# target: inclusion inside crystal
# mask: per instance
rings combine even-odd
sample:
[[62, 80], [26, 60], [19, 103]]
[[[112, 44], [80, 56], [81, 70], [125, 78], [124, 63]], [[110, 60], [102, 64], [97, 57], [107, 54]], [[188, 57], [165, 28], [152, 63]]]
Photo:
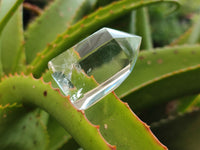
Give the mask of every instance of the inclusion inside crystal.
[[[115, 89], [125, 80], [132, 70], [136, 61], [141, 41], [140, 37], [123, 32], [107, 28], [102, 28], [63, 53], [51, 60], [48, 65], [50, 70], [52, 71], [52, 76], [57, 83], [60, 88], [65, 95], [70, 95], [70, 98], [75, 107], [79, 109], [87, 109], [109, 93]], [[94, 84], [90, 86], [89, 82], [93, 82]]]

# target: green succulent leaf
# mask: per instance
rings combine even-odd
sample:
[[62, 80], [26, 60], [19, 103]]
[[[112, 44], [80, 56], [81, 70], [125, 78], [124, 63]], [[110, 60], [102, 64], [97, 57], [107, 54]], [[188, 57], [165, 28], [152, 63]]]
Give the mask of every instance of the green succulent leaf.
[[[130, 109], [127, 104], [122, 103], [115, 95], [111, 94], [109, 95], [86, 112], [89, 120], [93, 123], [99, 126], [100, 124], [100, 133], [97, 126], [92, 125], [86, 118], [83, 111], [79, 111], [74, 108], [67, 97], [61, 96], [59, 92], [53, 90], [49, 84], [45, 84], [40, 80], [36, 80], [29, 76], [26, 77], [22, 76], [10, 76], [9, 78], [3, 79], [0, 85], [1, 97], [0, 101], [3, 106], [10, 102], [10, 104], [17, 103], [22, 103], [27, 104], [31, 103], [41, 107], [58, 120], [58, 121], [73, 137], [83, 148], [88, 149], [94, 149], [98, 148], [103, 150], [112, 148], [115, 149], [115, 147], [111, 146], [102, 138], [102, 134], [106, 140], [112, 144], [116, 144], [117, 148], [124, 149], [124, 146], [130, 149], [134, 148], [139, 150], [148, 148], [149, 149], [165, 149], [153, 135], [147, 125], [139, 120], [133, 113]], [[120, 130], [122, 125], [126, 130]], [[118, 135], [123, 135], [123, 138], [122, 138]], [[129, 139], [133, 139], [130, 142]]]
[[48, 6], [42, 15], [41, 15], [32, 22], [29, 26], [25, 33], [26, 42], [25, 43], [26, 57], [27, 55], [27, 62], [30, 63], [36, 56], [36, 54], [43, 50], [45, 47], [63, 32], [70, 26], [76, 22], [85, 15], [88, 10], [90, 10], [90, 3], [86, 0], [56, 0], [52, 3], [50, 3], [50, 6]]
[[[45, 4], [49, 4], [42, 14], [32, 21], [26, 29], [25, 34], [23, 32], [22, 4], [23, 0], [0, 0], [0, 77], [9, 74], [9, 77], [5, 76], [1, 79], [0, 86], [0, 149], [5, 150], [58, 150], [62, 150], [66, 149], [75, 150], [79, 149], [96, 150], [130, 150], [159, 150], [168, 149], [194, 150], [199, 149], [200, 145], [198, 141], [200, 139], [199, 132], [200, 82], [200, 45], [194, 45], [200, 43], [200, 19], [198, 15], [192, 27], [187, 30], [183, 35], [176, 40], [168, 47], [153, 49], [152, 38], [150, 33], [150, 29], [154, 30], [160, 19], [152, 20], [150, 28], [147, 11], [142, 7], [162, 3], [171, 3], [169, 9], [172, 5], [178, 7], [180, 3], [176, 0], [123, 0], [119, 1], [111, 0], [107, 1], [101, 0], [55, 0], [49, 3], [49, 0], [44, 0], [36, 2], [40, 6]], [[51, 72], [48, 71], [44, 74], [48, 61], [69, 48], [98, 29], [104, 26], [109, 26], [125, 31], [129, 31], [129, 24], [137, 24], [131, 27], [136, 29], [133, 33], [140, 34], [143, 38], [143, 42], [142, 49], [147, 50], [140, 52], [137, 62], [133, 71], [127, 79], [116, 91], [109, 94], [100, 101], [85, 111], [77, 110], [72, 104], [70, 100], [70, 96], [64, 96], [59, 89], [55, 89], [57, 85], [51, 76]], [[78, 88], [83, 88], [82, 92], [87, 92], [99, 85], [92, 76], [88, 76], [80, 70], [72, 69], [71, 79], [74, 86], [70, 94], [76, 93]], [[181, 20], [182, 30], [184, 27], [184, 20], [188, 27], [191, 14], [194, 16], [194, 12], [183, 16], [177, 15], [173, 17], [172, 26], [176, 28], [170, 33], [174, 34], [180, 32], [176, 22]], [[147, 124], [143, 122], [132, 112], [131, 108], [147, 122], [161, 121], [151, 124], [151, 128], [159, 140], [154, 135]], [[130, 12], [137, 11], [135, 18], [130, 22]], [[32, 75], [17, 74], [13, 75], [9, 73], [20, 72], [24, 70], [26, 74], [34, 73]], [[167, 23], [165, 16], [161, 22], [162, 29], [167, 29], [163, 26]], [[159, 9], [156, 15], [160, 16], [164, 9]], [[169, 107], [171, 104], [175, 106], [171, 112]], [[178, 115], [165, 119], [161, 119], [175, 114]], [[95, 7], [102, 6], [94, 12]], [[117, 95], [125, 101], [123, 103], [117, 96]], [[167, 145], [166, 148], [161, 142]], [[163, 31], [161, 34], [163, 40]], [[27, 63], [25, 57], [27, 57]]]
[[74, 138], [83, 148], [92, 150], [97, 148], [104, 150], [110, 149], [112, 146], [105, 141], [102, 137], [97, 127], [91, 124], [86, 118], [83, 111], [79, 111], [73, 107], [68, 97], [62, 96], [58, 91], [53, 89], [49, 84], [44, 84], [44, 80], [37, 80], [30, 76], [19, 75], [15, 75], [8, 78], [4, 78], [0, 84], [0, 91], [1, 97], [0, 102], [3, 107], [8, 103], [12, 105], [14, 103], [20, 104], [22, 103], [26, 104], [30, 104], [38, 106], [44, 109], [58, 121]]
[[23, 1], [24, 0], [1, 0], [0, 5], [0, 35], [2, 31], [5, 26], [12, 16], [13, 14], [17, 9]]
[[138, 150], [143, 149], [153, 149], [151, 150], [158, 149], [166, 149], [166, 147], [161, 144], [157, 139], [154, 139], [149, 127], [145, 123], [141, 123], [141, 122], [137, 116], [133, 113], [127, 104], [120, 101], [115, 95], [111, 94], [105, 98], [85, 112], [88, 118], [93, 124], [97, 124], [100, 125], [100, 131], [107, 141], [113, 145], [116, 145], [117, 149], [121, 149], [121, 150], [125, 149], [129, 150], [134, 149]]
[[1, 45], [5, 44], [2, 42], [3, 38], [2, 36], [1, 38], [1, 34], [4, 28], [10, 19], [22, 2], [24, 0], [1, 0], [0, 3], [0, 76], [1, 76], [5, 73], [3, 72], [2, 59], [2, 54], [1, 54], [3, 50], [2, 49]]
[[[164, 102], [173, 100], [181, 97], [199, 93], [200, 89], [199, 85], [197, 81], [199, 81], [200, 73], [199, 65], [194, 67], [195, 68], [191, 67], [191, 69], [180, 70], [175, 73], [170, 75], [165, 78], [158, 79], [158, 81], [154, 84], [150, 84], [145, 87], [142, 88], [133, 94], [132, 95], [134, 98], [134, 100], [138, 100], [137, 103], [135, 102], [131, 106], [135, 105], [137, 110], [146, 108], [148, 104], [148, 108], [149, 107], [160, 104], [164, 103]], [[144, 93], [145, 90], [145, 96], [141, 94]], [[155, 97], [156, 93], [160, 93], [157, 96], [156, 95]], [[128, 100], [129, 99], [131, 98], [127, 96]], [[142, 95], [144, 98], [141, 100]], [[168, 93], [165, 92], [167, 91]]]
[[[170, 47], [158, 49], [150, 51], [144, 51], [139, 54], [138, 60], [132, 73], [122, 85], [116, 90], [116, 94], [124, 100], [129, 102], [134, 108], [134, 110], [142, 109], [149, 105], [158, 104], [163, 102], [167, 100], [171, 100], [174, 98], [179, 98], [185, 96], [183, 95], [191, 94], [192, 89], [196, 88], [193, 92], [199, 92], [199, 80], [200, 80], [198, 75], [200, 60], [199, 62], [200, 52], [200, 45], [194, 45], [192, 46], [184, 46]], [[191, 75], [191, 78], [188, 76]]]
[[5, 27], [2, 33], [1, 38], [1, 43], [0, 47], [1, 51], [1, 59], [4, 73], [8, 74], [8, 73], [12, 72], [12, 73], [20, 70], [24, 67], [25, 63], [25, 59], [23, 45], [24, 38], [23, 37], [23, 32], [22, 11], [21, 6], [13, 15], [10, 20]]

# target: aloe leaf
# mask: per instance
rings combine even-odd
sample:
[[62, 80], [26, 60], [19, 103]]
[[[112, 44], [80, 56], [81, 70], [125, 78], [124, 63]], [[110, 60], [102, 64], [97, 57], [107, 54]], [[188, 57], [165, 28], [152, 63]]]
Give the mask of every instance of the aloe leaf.
[[11, 18], [10, 20], [5, 27], [2, 33], [1, 38], [1, 58], [3, 69], [4, 72], [7, 73], [11, 72], [15, 72], [22, 69], [23, 65], [25, 64], [25, 60], [23, 45], [24, 38], [23, 37], [23, 33], [22, 10], [20, 7], [14, 14]]
[[[1, 0], [0, 3], [0, 36], [3, 29], [6, 25], [12, 16], [14, 12], [15, 12], [22, 2], [24, 0]], [[2, 60], [0, 60], [0, 75], [1, 77], [4, 73], [3, 71]], [[2, 54], [2, 50], [1, 45], [3, 44], [1, 35], [0, 38], [0, 50]], [[0, 57], [2, 58], [2, 56], [0, 53]]]
[[116, 92], [119, 97], [123, 97], [128, 94], [131, 93], [132, 89], [138, 88], [142, 87], [143, 84], [146, 84], [151, 81], [166, 74], [174, 72], [174, 71], [190, 67], [190, 66], [194, 66], [199, 64], [200, 50], [200, 46], [198, 45], [187, 45], [183, 46], [179, 46], [160, 48], [154, 49], [150, 51], [141, 51], [139, 54], [138, 59], [135, 66], [133, 71], [129, 77], [127, 79], [116, 91]]
[[[97, 124], [100, 125], [100, 130], [102, 134], [108, 142], [112, 144], [117, 146], [117, 149], [125, 149], [129, 150], [134, 149], [138, 150], [143, 149], [166, 149], [166, 147], [161, 144], [158, 140], [153, 138], [153, 134], [151, 132], [149, 128], [146, 124], [141, 122], [137, 117], [131, 110], [128, 105], [120, 101], [115, 95], [111, 94], [105, 98], [85, 112], [88, 118], [93, 124]], [[122, 131], [121, 127], [125, 128]]]
[[79, 111], [73, 107], [68, 97], [62, 96], [58, 91], [53, 89], [49, 84], [44, 84], [43, 80], [37, 80], [30, 76], [16, 75], [8, 77], [3, 78], [0, 84], [1, 97], [0, 102], [2, 106], [3, 106], [9, 103], [11, 104], [16, 103], [18, 104], [23, 103], [31, 103], [34, 105], [39, 106], [45, 110], [57, 120], [73, 137], [83, 148], [92, 150], [97, 148], [104, 150], [110, 149], [112, 146], [105, 141], [101, 135], [97, 127], [91, 124], [86, 118], [83, 111]]
[[[0, 85], [1, 97], [0, 101], [3, 106], [9, 103], [31, 103], [41, 107], [57, 119], [60, 124], [67, 130], [80, 145], [82, 147], [86, 149], [101, 149], [103, 150], [112, 148], [114, 149], [116, 148], [110, 145], [104, 140], [102, 136], [112, 144], [116, 144], [118, 149], [124, 149], [125, 142], [130, 149], [134, 147], [136, 150], [145, 149], [165, 149], [153, 135], [147, 125], [139, 120], [133, 113], [129, 108], [127, 104], [122, 103], [115, 95], [111, 94], [95, 105], [91, 109], [86, 112], [88, 117], [92, 122], [100, 126], [101, 135], [97, 126], [92, 125], [86, 118], [83, 111], [79, 111], [74, 108], [67, 97], [63, 97], [57, 91], [53, 90], [49, 84], [45, 84], [40, 80], [35, 80], [29, 76], [26, 77], [22, 76], [11, 76], [8, 78], [3, 79]], [[121, 130], [122, 124], [126, 130]], [[123, 138], [119, 136], [123, 134]], [[117, 132], [119, 134], [116, 136]], [[143, 140], [141, 143], [141, 138]]]
[[[183, 97], [185, 95], [181, 95], [180, 91], [184, 91], [188, 94], [192, 94], [189, 88], [195, 88], [194, 91], [198, 92], [198, 80], [199, 82], [198, 73], [198, 65], [200, 64], [199, 60], [200, 54], [200, 45], [195, 45], [193, 46], [182, 46], [163, 48], [155, 50], [140, 52], [138, 61], [135, 66], [134, 70], [124, 83], [115, 91], [117, 95], [127, 101], [132, 103], [132, 107], [134, 105], [135, 110], [146, 107], [149, 103], [154, 103], [163, 102], [162, 99], [165, 100], [171, 98], [175, 98], [177, 96]], [[178, 78], [178, 75], [182, 76], [182, 80], [187, 82], [191, 81], [191, 83], [185, 84], [182, 81], [176, 78], [176, 74]], [[151, 94], [146, 91], [143, 94], [142, 91], [150, 88], [151, 86], [153, 93]], [[193, 74], [193, 66], [197, 66], [195, 72], [198, 74]], [[176, 93], [170, 93], [177, 88]], [[187, 75], [187, 71], [191, 76], [191, 79]], [[171, 86], [164, 89], [166, 85]], [[192, 80], [196, 77], [196, 81]], [[180, 81], [183, 84], [179, 84]], [[170, 77], [173, 79], [171, 81]], [[177, 79], [176, 81], [173, 80]], [[160, 91], [163, 90], [163, 92]]]
[[148, 12], [148, 8], [144, 7], [139, 9], [136, 12], [136, 22], [135, 20], [136, 28], [136, 34], [141, 36], [142, 38], [142, 40], [141, 49], [148, 50], [153, 48], [151, 34], [151, 29], [149, 19]]
[[105, 7], [100, 9], [84, 18], [69, 28], [59, 37], [47, 47], [36, 57], [28, 68], [27, 72], [31, 72], [37, 77], [41, 76], [42, 73], [47, 66], [47, 62], [52, 58], [56, 56], [68, 48], [69, 48], [79, 41], [81, 39], [85, 37], [104, 25], [121, 16], [133, 10], [143, 6], [159, 3], [165, 2], [177, 4], [176, 5], [178, 8], [179, 4], [176, 0], [152, 0], [138, 1], [136, 2], [128, 0], [125, 0], [123, 1], [116, 2]]
[[38, 17], [35, 21], [28, 26], [28, 28], [25, 33], [26, 42], [25, 43], [25, 47], [27, 59], [27, 62], [30, 63], [36, 56], [36, 54], [42, 50], [51, 42], [61, 33], [63, 32], [76, 21], [83, 17], [84, 14], [90, 9], [89, 2], [86, 0], [56, 0], [52, 3], [49, 4], [51, 5], [47, 7], [43, 14]]
[[43, 115], [40, 110], [31, 111], [27, 112], [27, 110], [22, 107], [10, 107], [10, 109], [4, 110], [0, 109], [0, 118], [1, 116], [0, 125], [0, 144], [1, 150], [7, 150], [12, 149], [19, 150], [26, 149], [33, 150], [37, 149], [40, 150], [44, 150], [47, 148], [48, 142], [48, 137], [44, 122], [47, 119], [42, 118], [45, 114]]
[[23, 1], [24, 0], [1, 0], [0, 7], [0, 34], [7, 23], [12, 16], [13, 14], [17, 9]]
[[[134, 103], [136, 109], [143, 109], [148, 106], [149, 107], [156, 104], [157, 105], [161, 103], [185, 96], [186, 96], [199, 93], [200, 89], [198, 82], [200, 79], [199, 80], [200, 75], [200, 71], [199, 66], [195, 66], [188, 69], [181, 69], [174, 73], [166, 75], [163, 79], [162, 77], [159, 79], [154, 81], [154, 83], [148, 85], [135, 92], [130, 95], [127, 96], [127, 99], [131, 99], [132, 96], [133, 101], [131, 101], [132, 105], [132, 107]], [[142, 95], [144, 91], [145, 91], [145, 95]], [[160, 93], [158, 94], [156, 96], [156, 93]], [[137, 101], [141, 100], [140, 101], [140, 102]]]
[[195, 111], [195, 112], [185, 114], [184, 116], [174, 117], [168, 118], [170, 119], [162, 120], [161, 122], [152, 124], [153, 128], [153, 130], [159, 138], [163, 142], [167, 145], [169, 149], [180, 150], [178, 149], [185, 150], [190, 150], [190, 149], [194, 150], [198, 150], [200, 146], [199, 140], [200, 138], [200, 133], [199, 135], [200, 129], [199, 125], [200, 123], [200, 113], [199, 111]]

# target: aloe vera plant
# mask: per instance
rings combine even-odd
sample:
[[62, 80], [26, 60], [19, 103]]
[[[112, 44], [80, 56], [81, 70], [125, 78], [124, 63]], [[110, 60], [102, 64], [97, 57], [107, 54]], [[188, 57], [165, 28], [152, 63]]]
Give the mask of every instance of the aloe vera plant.
[[[180, 6], [179, 2], [175, 0], [124, 0], [112, 2], [112, 0], [108, 1], [86, 0], [64, 0], [42, 1], [46, 5], [44, 11], [33, 4], [23, 6], [23, 0], [0, 0], [0, 74], [1, 78], [0, 85], [0, 149], [5, 150], [13, 149], [38, 150], [62, 150], [67, 149], [104, 150], [108, 149], [127, 150], [156, 150], [171, 149], [194, 150], [200, 147], [198, 140], [200, 135], [199, 120], [199, 113], [200, 99], [199, 95], [200, 89], [200, 70], [199, 19], [194, 20], [192, 27], [167, 46], [158, 48], [153, 48], [153, 41], [152, 34], [148, 12], [148, 7], [151, 5], [158, 7], [162, 4], [168, 4], [176, 9]], [[116, 24], [120, 27], [123, 23], [114, 21], [120, 19], [126, 19], [127, 25], [122, 25], [122, 28], [130, 28], [129, 33], [136, 33], [143, 37], [142, 49], [138, 56], [138, 60], [134, 69], [128, 78], [119, 88], [85, 111], [76, 109], [71, 102], [69, 96], [65, 96], [61, 93], [47, 68], [48, 61], [55, 57], [100, 28], [106, 26], [114, 27]], [[80, 86], [80, 80], [85, 83], [87, 88], [91, 89], [98, 86], [94, 79], [86, 76], [74, 70], [72, 80], [75, 80], [75, 86]], [[38, 16], [34, 18], [30, 18], [28, 25], [24, 25], [23, 12], [28, 8], [32, 13], [36, 12]]]

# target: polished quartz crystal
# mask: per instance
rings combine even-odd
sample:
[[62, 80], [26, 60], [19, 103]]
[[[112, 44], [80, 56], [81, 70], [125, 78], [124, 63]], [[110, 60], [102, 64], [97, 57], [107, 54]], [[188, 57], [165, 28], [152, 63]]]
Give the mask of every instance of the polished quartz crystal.
[[[49, 68], [52, 72], [52, 76], [62, 91], [66, 95], [70, 95], [70, 98], [75, 107], [79, 109], [87, 109], [109, 93], [115, 89], [125, 80], [132, 70], [135, 64], [137, 57], [141, 41], [141, 37], [108, 28], [102, 28], [63, 53], [56, 57], [51, 60], [48, 64]], [[88, 85], [92, 82], [95, 83], [95, 86]]]

